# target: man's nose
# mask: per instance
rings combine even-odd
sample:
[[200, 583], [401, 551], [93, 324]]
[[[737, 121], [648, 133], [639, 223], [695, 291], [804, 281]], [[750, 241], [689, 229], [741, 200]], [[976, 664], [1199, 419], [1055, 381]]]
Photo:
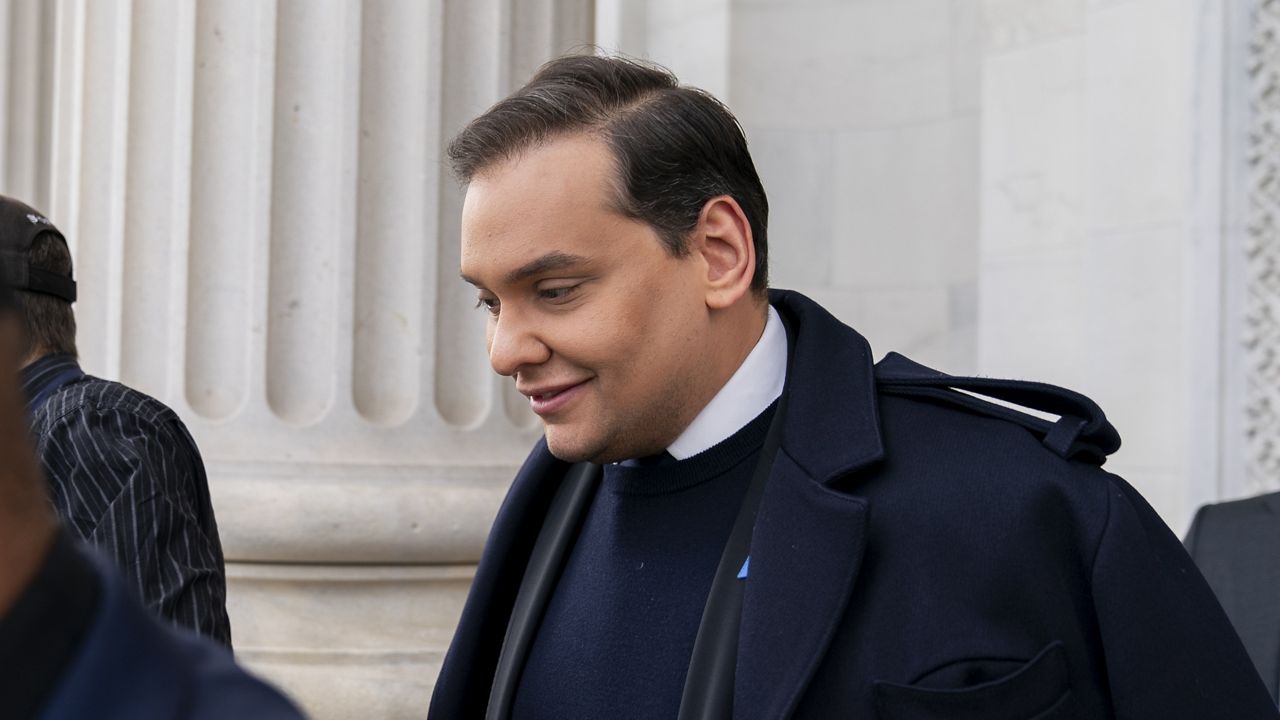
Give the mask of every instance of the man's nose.
[[491, 323], [489, 335], [489, 357], [491, 365], [498, 374], [505, 376], [514, 376], [521, 368], [542, 364], [550, 358], [551, 352], [534, 327], [515, 313], [504, 312]]

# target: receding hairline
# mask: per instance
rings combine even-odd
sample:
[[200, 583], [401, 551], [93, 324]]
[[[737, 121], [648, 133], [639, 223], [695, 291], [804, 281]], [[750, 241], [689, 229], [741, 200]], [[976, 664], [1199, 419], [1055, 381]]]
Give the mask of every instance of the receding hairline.
[[533, 139], [517, 147], [513, 147], [475, 169], [467, 179], [459, 178], [464, 193], [475, 180], [488, 180], [501, 173], [504, 168], [510, 168], [531, 154], [560, 142], [565, 142], [579, 139], [591, 141], [608, 155], [608, 173], [605, 200], [607, 209], [620, 215], [628, 217], [623, 163], [618, 151], [609, 140], [602, 126], [589, 126], [578, 128], [567, 128]]
[[[667, 68], [625, 59], [629, 63], [647, 70], [664, 74], [671, 84], [645, 88], [625, 102], [612, 103], [600, 100], [589, 116], [562, 123], [540, 116], [542, 127], [526, 127], [516, 136], [508, 138], [496, 148], [489, 146], [491, 154], [468, 152], [468, 145], [476, 141], [475, 132], [478, 125], [492, 121], [497, 114], [520, 114], [515, 106], [522, 102], [550, 104], [560, 104], [548, 91], [555, 83], [549, 81], [532, 87], [528, 85], [492, 106], [465, 126], [456, 134], [446, 150], [454, 175], [464, 186], [495, 165], [502, 164], [529, 150], [564, 137], [582, 134], [594, 135], [610, 146], [609, 130], [615, 123], [644, 108], [665, 94], [687, 92], [706, 95], [705, 91], [681, 84]], [[537, 117], [538, 113], [530, 108], [525, 117]], [[537, 83], [543, 71], [539, 71], [529, 84]], [[553, 60], [544, 68], [557, 62]]]

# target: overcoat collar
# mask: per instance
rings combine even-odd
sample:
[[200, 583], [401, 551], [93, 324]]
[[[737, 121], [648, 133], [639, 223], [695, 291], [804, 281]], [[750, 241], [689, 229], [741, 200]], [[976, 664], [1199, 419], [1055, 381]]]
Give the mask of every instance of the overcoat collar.
[[770, 292], [770, 301], [787, 323], [792, 344], [787, 383], [788, 405], [782, 437], [782, 447], [806, 475], [824, 484], [828, 484], [883, 458], [884, 449], [880, 434], [873, 361], [869, 344], [863, 337], [808, 298], [794, 291], [775, 290]]

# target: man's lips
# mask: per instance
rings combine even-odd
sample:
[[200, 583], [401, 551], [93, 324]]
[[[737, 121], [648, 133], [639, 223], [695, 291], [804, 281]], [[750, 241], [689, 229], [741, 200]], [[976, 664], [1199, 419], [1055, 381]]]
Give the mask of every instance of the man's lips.
[[585, 380], [575, 383], [547, 386], [519, 391], [529, 397], [532, 410], [540, 416], [546, 416], [554, 413], [562, 409], [578, 395], [589, 380]]

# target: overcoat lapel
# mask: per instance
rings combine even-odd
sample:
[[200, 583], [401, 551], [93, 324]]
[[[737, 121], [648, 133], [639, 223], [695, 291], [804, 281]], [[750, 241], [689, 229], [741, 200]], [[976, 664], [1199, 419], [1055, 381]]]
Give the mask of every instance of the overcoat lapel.
[[793, 331], [793, 347], [788, 370], [788, 396], [781, 448], [775, 460], [752, 535], [751, 556], [746, 582], [735, 689], [734, 717], [748, 720], [785, 717], [793, 713], [842, 620], [859, 573], [866, 545], [869, 507], [865, 499], [838, 489], [850, 476], [882, 459], [884, 452], [879, 430], [872, 359], [867, 341], [808, 299], [793, 293], [774, 292], [770, 299]]
[[788, 717], [803, 693], [843, 617], [864, 554], [867, 505], [862, 499], [834, 492], [814, 481], [785, 455], [778, 458], [764, 496], [753, 537], [749, 573], [746, 582], [735, 689], [734, 718], [744, 719]]

